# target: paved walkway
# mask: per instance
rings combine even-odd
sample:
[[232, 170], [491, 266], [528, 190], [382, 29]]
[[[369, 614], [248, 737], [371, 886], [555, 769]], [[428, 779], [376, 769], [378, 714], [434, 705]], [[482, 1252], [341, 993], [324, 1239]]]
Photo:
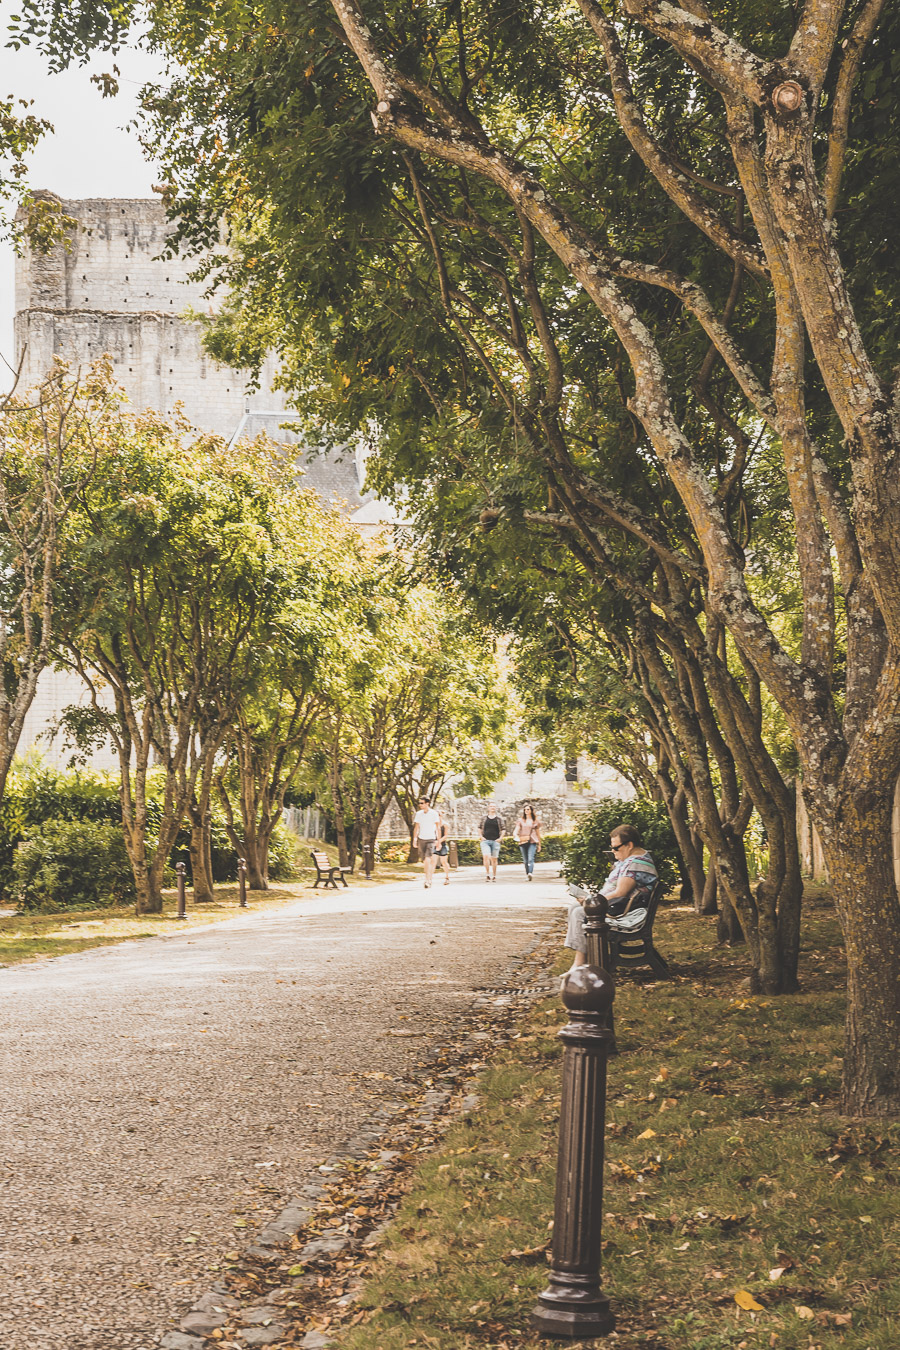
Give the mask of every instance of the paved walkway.
[[0, 972], [0, 1350], [149, 1350], [163, 1327], [207, 1288], [222, 1254], [249, 1240], [342, 1142], [410, 1086], [408, 1076], [471, 1003], [473, 987], [498, 983], [565, 904], [556, 864], [544, 864], [527, 886], [520, 868], [503, 867], [498, 884], [486, 885], [481, 869], [464, 869], [448, 887], [407, 882], [354, 892], [320, 894], [274, 913], [247, 916], [174, 937], [137, 941]]

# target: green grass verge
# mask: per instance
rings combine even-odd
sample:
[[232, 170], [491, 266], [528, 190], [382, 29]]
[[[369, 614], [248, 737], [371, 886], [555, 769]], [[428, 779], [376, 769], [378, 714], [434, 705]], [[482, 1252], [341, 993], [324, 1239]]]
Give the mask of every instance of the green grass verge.
[[[744, 992], [741, 952], [713, 949], [714, 927], [686, 911], [669, 909], [657, 920], [658, 945], [671, 961], [675, 979], [661, 984], [623, 977], [616, 998], [620, 1056], [611, 1062], [604, 1233], [604, 1283], [619, 1320], [618, 1331], [604, 1343], [622, 1350], [832, 1350], [895, 1350], [900, 1342], [900, 1213], [896, 1185], [900, 1171], [900, 1125], [851, 1124], [837, 1114], [840, 1067], [843, 969], [838, 929], [823, 890], [809, 896], [804, 927], [803, 993], [786, 999], [756, 998]], [[559, 1003], [536, 1006], [515, 1040], [479, 1082], [482, 1106], [450, 1129], [439, 1151], [426, 1160], [371, 1265], [357, 1325], [328, 1328], [338, 1350], [468, 1350], [546, 1345], [528, 1330], [528, 1315], [546, 1279], [545, 1245], [552, 1211], [560, 1064]]]

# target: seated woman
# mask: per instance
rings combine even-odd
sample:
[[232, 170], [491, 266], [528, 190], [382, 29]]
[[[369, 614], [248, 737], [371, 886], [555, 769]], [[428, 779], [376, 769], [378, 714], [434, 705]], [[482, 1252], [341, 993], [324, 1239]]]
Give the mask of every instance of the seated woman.
[[[622, 914], [647, 903], [658, 876], [656, 867], [650, 854], [641, 847], [639, 831], [633, 825], [623, 824], [613, 828], [610, 837], [610, 844], [616, 860], [600, 892], [607, 897], [609, 914], [613, 915]], [[586, 941], [584, 933], [584, 908], [576, 900], [569, 908], [569, 918], [565, 945], [574, 952], [571, 970], [586, 962]]]

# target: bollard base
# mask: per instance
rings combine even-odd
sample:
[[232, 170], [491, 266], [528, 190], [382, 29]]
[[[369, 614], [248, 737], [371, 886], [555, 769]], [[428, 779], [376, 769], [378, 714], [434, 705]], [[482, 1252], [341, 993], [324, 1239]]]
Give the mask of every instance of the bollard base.
[[586, 1278], [575, 1273], [555, 1274], [550, 1275], [550, 1285], [541, 1295], [531, 1315], [531, 1325], [545, 1335], [575, 1340], [603, 1336], [613, 1330], [616, 1324], [616, 1319], [610, 1308], [609, 1301], [599, 1287], [596, 1277]]

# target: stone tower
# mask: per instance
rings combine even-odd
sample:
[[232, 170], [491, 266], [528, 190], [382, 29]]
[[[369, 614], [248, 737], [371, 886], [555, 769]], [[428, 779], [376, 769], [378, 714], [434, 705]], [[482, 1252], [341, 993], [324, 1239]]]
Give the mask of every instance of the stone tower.
[[151, 408], [167, 414], [180, 402], [192, 424], [229, 438], [265, 430], [273, 438], [296, 446], [295, 453], [305, 472], [304, 485], [315, 488], [326, 500], [345, 502], [352, 513], [363, 505], [361, 465], [352, 449], [339, 456], [305, 456], [296, 436], [280, 427], [286, 416], [283, 394], [273, 389], [275, 362], [270, 357], [260, 375], [260, 389], [248, 394], [249, 372], [217, 365], [201, 345], [202, 324], [184, 318], [185, 311], [211, 313], [203, 284], [188, 279], [197, 262], [180, 255], [162, 258], [170, 228], [162, 204], [152, 199], [61, 200], [62, 209], [77, 222], [68, 239], [43, 256], [26, 251], [16, 264], [16, 363], [25, 355], [20, 389], [37, 383], [57, 356], [78, 367], [108, 353], [113, 358], [114, 375], [136, 410]]

